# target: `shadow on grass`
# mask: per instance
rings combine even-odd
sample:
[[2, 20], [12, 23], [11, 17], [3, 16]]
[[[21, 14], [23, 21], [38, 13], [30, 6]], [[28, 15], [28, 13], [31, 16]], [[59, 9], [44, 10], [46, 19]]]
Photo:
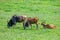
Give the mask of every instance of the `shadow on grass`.
[[29, 28], [26, 28], [26, 29], [19, 27], [11, 27], [7, 29], [13, 29], [24, 30], [38, 30], [40, 29], [31, 28], [33, 29]]

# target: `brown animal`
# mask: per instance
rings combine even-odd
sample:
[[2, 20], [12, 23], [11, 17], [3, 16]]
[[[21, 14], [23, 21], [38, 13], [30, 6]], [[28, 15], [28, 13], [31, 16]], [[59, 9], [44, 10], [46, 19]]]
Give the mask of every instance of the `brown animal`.
[[[38, 18], [34, 17], [36, 18], [33, 18], [29, 17], [29, 19], [28, 17], [26, 21], [25, 19], [24, 25], [23, 23], [24, 27], [25, 30], [26, 26], [33, 25], [31, 24], [36, 24], [36, 29], [38, 29]], [[31, 26], [31, 28], [32, 28], [32, 27]]]
[[52, 29], [56, 28], [56, 26], [52, 24], [47, 24], [44, 22], [41, 23], [41, 24], [44, 28], [48, 28]]

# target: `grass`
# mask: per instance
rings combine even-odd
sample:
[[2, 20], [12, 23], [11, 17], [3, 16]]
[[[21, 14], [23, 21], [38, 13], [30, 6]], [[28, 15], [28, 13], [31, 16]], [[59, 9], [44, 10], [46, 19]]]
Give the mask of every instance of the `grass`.
[[[0, 40], [60, 40], [60, 0], [28, 0], [30, 1], [26, 0], [0, 0]], [[39, 23], [40, 23], [44, 21], [47, 23], [56, 25], [56, 29], [43, 29], [43, 27], [39, 24], [39, 28], [37, 31], [34, 24], [32, 27], [34, 27], [32, 29], [28, 28], [25, 30], [23, 30], [22, 23], [17, 23], [16, 25], [9, 29], [7, 27], [7, 22], [12, 16], [13, 15], [15, 14], [18, 15], [27, 15], [29, 17], [38, 17], [39, 19]]]

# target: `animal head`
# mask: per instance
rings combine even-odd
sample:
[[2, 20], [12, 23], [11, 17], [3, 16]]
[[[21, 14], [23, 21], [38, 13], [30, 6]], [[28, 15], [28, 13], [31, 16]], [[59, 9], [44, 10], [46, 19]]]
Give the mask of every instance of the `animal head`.
[[44, 22], [42, 22], [41, 25], [46, 25], [46, 23]]
[[8, 28], [16, 24], [16, 17], [18, 16], [14, 15], [12, 17], [7, 24]]

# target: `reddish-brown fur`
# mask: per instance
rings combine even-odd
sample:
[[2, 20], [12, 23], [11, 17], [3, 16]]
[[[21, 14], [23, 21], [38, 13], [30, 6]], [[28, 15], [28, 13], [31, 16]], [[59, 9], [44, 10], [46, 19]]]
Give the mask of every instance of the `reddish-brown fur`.
[[43, 21], [41, 24], [44, 28], [48, 28], [52, 29], [56, 28], [56, 26], [52, 24], [45, 24]]
[[38, 22], [38, 18], [28, 18], [28, 20], [30, 23], [31, 24], [37, 24]]
[[38, 18], [34, 17], [36, 18], [32, 18], [31, 17], [27, 18], [26, 23], [27, 21], [28, 25], [36, 24], [36, 29], [38, 29]]

